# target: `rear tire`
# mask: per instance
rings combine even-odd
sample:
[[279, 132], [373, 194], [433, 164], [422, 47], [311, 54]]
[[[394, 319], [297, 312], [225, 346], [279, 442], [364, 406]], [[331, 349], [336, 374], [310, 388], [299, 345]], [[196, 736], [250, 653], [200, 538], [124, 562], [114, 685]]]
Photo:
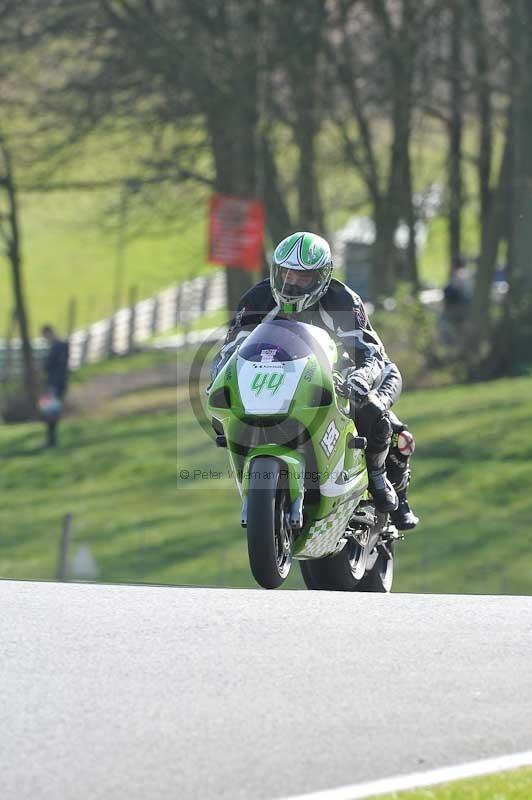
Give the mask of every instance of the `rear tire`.
[[282, 466], [278, 459], [267, 457], [258, 457], [251, 461], [247, 511], [247, 534], [249, 561], [254, 578], [261, 587], [268, 589], [274, 589], [281, 585], [289, 574], [292, 558], [291, 548], [292, 542], [291, 532], [286, 523], [286, 515], [289, 511], [290, 505], [287, 479], [282, 474]]
[[300, 561], [300, 567], [304, 581], [308, 589], [315, 590], [338, 591], [357, 591], [364, 575], [368, 556], [367, 547], [350, 538], [341, 551], [337, 555], [315, 560]]
[[380, 545], [378, 547], [378, 555], [372, 568], [366, 574], [358, 586], [359, 591], [366, 592], [389, 593], [392, 587], [394, 571], [394, 562], [395, 544], [392, 542], [386, 545], [386, 549]]

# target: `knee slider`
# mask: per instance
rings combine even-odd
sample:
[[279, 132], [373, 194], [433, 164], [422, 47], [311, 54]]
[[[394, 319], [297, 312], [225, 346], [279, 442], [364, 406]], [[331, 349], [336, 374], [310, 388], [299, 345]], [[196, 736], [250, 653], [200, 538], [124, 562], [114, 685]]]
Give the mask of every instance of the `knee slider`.
[[392, 411], [390, 415], [393, 431], [391, 446], [396, 451], [398, 456], [402, 456], [404, 459], [408, 459], [415, 451], [415, 440], [407, 425], [399, 420], [399, 419]]
[[406, 458], [412, 455], [415, 451], [416, 446], [415, 444], [415, 440], [411, 432], [407, 429], [400, 431], [397, 435], [397, 444], [394, 440], [394, 445], [402, 456]]

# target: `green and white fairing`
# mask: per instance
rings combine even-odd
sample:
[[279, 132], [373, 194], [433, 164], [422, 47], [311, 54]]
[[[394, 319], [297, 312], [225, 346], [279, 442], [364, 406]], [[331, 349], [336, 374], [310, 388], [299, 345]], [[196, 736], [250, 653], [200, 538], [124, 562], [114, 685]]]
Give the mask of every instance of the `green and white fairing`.
[[319, 558], [339, 551], [345, 542], [342, 538], [349, 520], [367, 490], [367, 476], [364, 453], [352, 447], [357, 428], [349, 415], [349, 402], [335, 393], [333, 371], [337, 358], [336, 346], [326, 332], [317, 327], [291, 320], [272, 320], [258, 325], [223, 367], [211, 387], [208, 404], [209, 413], [221, 423], [243, 503], [242, 518], [245, 523], [248, 486], [251, 472], [260, 465], [260, 456], [275, 457], [285, 465], [291, 504], [290, 519], [295, 534], [293, 553], [295, 558]]

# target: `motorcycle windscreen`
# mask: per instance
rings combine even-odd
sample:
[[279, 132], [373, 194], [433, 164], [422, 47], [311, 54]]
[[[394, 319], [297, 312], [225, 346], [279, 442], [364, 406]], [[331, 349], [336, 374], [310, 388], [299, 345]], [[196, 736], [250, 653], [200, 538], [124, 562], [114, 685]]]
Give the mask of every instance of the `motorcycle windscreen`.
[[251, 362], [264, 364], [294, 361], [308, 357], [314, 354], [322, 361], [321, 355], [328, 352], [331, 341], [326, 332], [314, 326], [292, 320], [272, 320], [258, 325], [240, 346], [238, 353], [241, 358]]

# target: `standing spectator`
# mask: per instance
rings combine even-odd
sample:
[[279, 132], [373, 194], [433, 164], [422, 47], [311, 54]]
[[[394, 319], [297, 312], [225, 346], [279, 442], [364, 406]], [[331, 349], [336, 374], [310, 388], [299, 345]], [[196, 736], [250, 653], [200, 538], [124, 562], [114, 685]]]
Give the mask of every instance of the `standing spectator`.
[[68, 370], [69, 352], [69, 342], [59, 338], [51, 325], [44, 325], [40, 333], [50, 346], [50, 350], [44, 364], [44, 368], [46, 375], [46, 394], [41, 400], [41, 409], [47, 426], [46, 447], [55, 447], [57, 443], [57, 427], [60, 417], [67, 388], [69, 374]]
[[450, 278], [444, 290], [444, 303], [447, 310], [452, 312], [458, 310], [463, 311], [471, 302], [473, 290], [473, 275], [470, 268], [467, 267], [463, 259], [459, 258], [452, 264]]
[[440, 335], [444, 344], [453, 347], [462, 345], [465, 333], [465, 329], [472, 299], [474, 278], [471, 268], [466, 266], [463, 259], [459, 258], [452, 264], [450, 278], [444, 289], [443, 308], [440, 323]]

